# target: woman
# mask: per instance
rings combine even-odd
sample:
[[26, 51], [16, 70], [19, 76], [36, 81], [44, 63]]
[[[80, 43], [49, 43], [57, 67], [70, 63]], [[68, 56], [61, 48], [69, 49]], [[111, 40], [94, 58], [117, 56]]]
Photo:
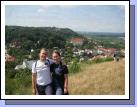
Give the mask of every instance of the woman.
[[34, 64], [33, 62], [32, 69], [32, 94], [35, 95], [36, 95], [36, 88], [37, 90], [39, 95], [51, 95], [52, 93], [52, 79], [50, 69], [50, 61], [47, 56], [47, 52], [46, 49], [42, 48], [40, 51], [39, 56], [39, 60], [37, 60]]
[[54, 51], [52, 54], [52, 58], [54, 63], [52, 65], [51, 63], [50, 69], [52, 73], [53, 83], [53, 94], [58, 95], [63, 95], [67, 93], [68, 93], [68, 77], [67, 73], [68, 75], [68, 70], [67, 66], [63, 65], [61, 61], [61, 57], [59, 52], [58, 51]]

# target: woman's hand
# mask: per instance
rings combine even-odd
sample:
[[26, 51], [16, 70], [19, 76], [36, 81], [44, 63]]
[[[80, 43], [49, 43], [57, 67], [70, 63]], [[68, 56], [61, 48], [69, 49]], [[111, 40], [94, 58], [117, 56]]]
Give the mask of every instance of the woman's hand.
[[66, 94], [67, 96], [68, 90], [68, 75], [66, 74], [64, 74], [65, 79], [64, 80], [64, 94]]
[[32, 90], [32, 95], [36, 95], [36, 89], [34, 87]]
[[68, 93], [68, 89], [66, 88], [64, 88], [64, 94], [67, 93]]

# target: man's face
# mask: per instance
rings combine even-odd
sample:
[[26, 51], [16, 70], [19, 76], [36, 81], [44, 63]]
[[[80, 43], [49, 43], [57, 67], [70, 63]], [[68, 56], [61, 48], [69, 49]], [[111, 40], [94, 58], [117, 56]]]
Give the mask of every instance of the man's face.
[[41, 60], [45, 60], [47, 57], [47, 52], [45, 50], [41, 50], [39, 56]]

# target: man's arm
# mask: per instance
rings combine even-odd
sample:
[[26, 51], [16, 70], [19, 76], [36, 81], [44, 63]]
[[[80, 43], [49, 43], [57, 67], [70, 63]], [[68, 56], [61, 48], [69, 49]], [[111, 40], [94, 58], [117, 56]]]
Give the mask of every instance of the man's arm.
[[32, 95], [36, 95], [36, 73], [32, 73]]

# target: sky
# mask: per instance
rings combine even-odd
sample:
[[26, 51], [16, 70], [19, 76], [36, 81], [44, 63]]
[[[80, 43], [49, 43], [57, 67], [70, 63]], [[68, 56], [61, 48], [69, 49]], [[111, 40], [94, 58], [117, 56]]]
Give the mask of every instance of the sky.
[[121, 33], [125, 32], [125, 9], [124, 5], [6, 5], [5, 8], [5, 24], [8, 25], [28, 26], [39, 27], [54, 27], [65, 28], [69, 28], [75, 31], [79, 31], [98, 32], [112, 32]]

